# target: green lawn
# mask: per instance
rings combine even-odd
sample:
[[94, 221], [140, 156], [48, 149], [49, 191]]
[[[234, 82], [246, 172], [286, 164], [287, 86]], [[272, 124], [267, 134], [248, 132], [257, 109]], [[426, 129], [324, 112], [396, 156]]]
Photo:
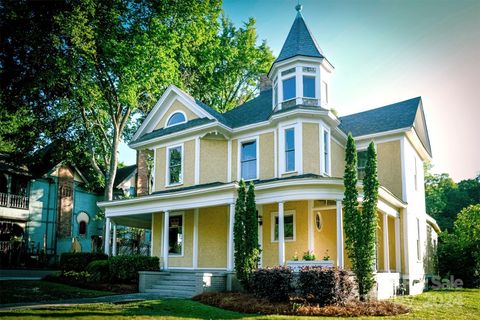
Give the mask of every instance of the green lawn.
[[[51, 319], [101, 319], [105, 320], [121, 318], [138, 319], [149, 319], [153, 318], [162, 319], [262, 319], [320, 319], [318, 318], [278, 316], [269, 316], [247, 315], [223, 310], [203, 305], [194, 301], [177, 299], [173, 300], [162, 300], [138, 302], [126, 304], [106, 304], [84, 305], [43, 309], [36, 309], [0, 310], [0, 319], [41, 319], [47, 317]], [[428, 292], [418, 296], [399, 298], [395, 301], [409, 305], [413, 311], [409, 314], [396, 317], [402, 319], [480, 319], [480, 290], [463, 290], [457, 291]], [[391, 319], [395, 317], [380, 318], [375, 317], [370, 319]]]
[[70, 286], [62, 284], [45, 281], [0, 281], [0, 304], [18, 303], [27, 302], [36, 302], [56, 300], [94, 297], [110, 295], [114, 293], [106, 291], [89, 290]]

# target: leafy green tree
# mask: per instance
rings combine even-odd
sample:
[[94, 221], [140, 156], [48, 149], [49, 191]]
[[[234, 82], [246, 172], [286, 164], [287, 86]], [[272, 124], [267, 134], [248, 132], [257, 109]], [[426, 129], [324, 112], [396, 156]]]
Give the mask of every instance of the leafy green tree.
[[230, 20], [222, 15], [219, 35], [211, 49], [208, 61], [203, 61], [200, 65], [211, 66], [197, 71], [195, 77], [191, 77], [187, 85], [192, 88], [192, 94], [207, 104], [212, 106], [220, 112], [225, 112], [253, 98], [257, 91], [257, 85], [261, 76], [268, 73], [270, 67], [274, 60], [274, 56], [264, 40], [258, 46], [254, 19], [250, 18], [242, 27], [236, 28]]
[[480, 203], [480, 175], [473, 179], [468, 179], [455, 183], [448, 173], [436, 174], [432, 174], [431, 171], [432, 166], [427, 163], [425, 166], [425, 187], [426, 207], [427, 213], [436, 219], [441, 229], [452, 231], [457, 214], [464, 208], [470, 205]]
[[465, 287], [480, 287], [480, 204], [475, 204], [463, 209], [457, 216], [452, 233], [441, 232], [437, 252], [439, 273], [443, 277], [448, 277], [451, 275], [462, 280]]
[[343, 203], [345, 216], [344, 217], [344, 224], [346, 239], [346, 247], [358, 287], [360, 298], [364, 301], [375, 283], [374, 276], [375, 242], [377, 214], [376, 209], [378, 198], [378, 186], [376, 156], [374, 144], [370, 143], [367, 153], [367, 161], [365, 171], [365, 177], [363, 181], [364, 187], [364, 197], [362, 210], [358, 209], [357, 172], [357, 159], [355, 141], [349, 133], [346, 149], [346, 164], [344, 176], [344, 182], [345, 190]]

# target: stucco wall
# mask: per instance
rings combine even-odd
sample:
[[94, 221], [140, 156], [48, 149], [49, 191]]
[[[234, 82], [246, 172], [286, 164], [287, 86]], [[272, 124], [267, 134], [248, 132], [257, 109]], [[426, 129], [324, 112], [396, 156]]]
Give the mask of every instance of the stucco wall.
[[261, 134], [259, 138], [260, 168], [260, 179], [270, 179], [274, 177], [274, 133], [270, 131], [269, 133]]
[[378, 178], [380, 185], [385, 187], [398, 197], [402, 199], [402, 181], [401, 156], [400, 141], [389, 141], [391, 142], [379, 143], [376, 145], [377, 149], [378, 165]]
[[331, 261], [332, 260], [336, 262], [337, 257], [336, 246], [336, 233], [337, 229], [336, 225], [336, 210], [315, 210], [313, 213], [313, 219], [312, 223], [316, 222], [315, 221], [315, 216], [318, 212], [321, 217], [321, 227], [320, 232], [314, 225], [314, 247], [315, 255], [318, 260], [322, 260], [324, 256], [329, 256]]
[[199, 214], [198, 247], [198, 268], [226, 268], [227, 264], [228, 225], [228, 206], [219, 206], [215, 207], [203, 208], [199, 209]]
[[200, 184], [220, 181], [225, 183], [227, 180], [227, 161], [228, 157], [227, 150], [227, 140], [201, 139], [200, 142]]
[[331, 142], [331, 153], [332, 158], [331, 163], [332, 163], [331, 174], [332, 177], [338, 177], [342, 178], [344, 174], [345, 164], [345, 150], [343, 146], [339, 145], [336, 141], [332, 139]]
[[302, 127], [303, 131], [302, 141], [303, 147], [303, 174], [309, 173], [320, 174], [320, 156], [319, 133], [319, 125], [315, 123], [303, 123]]
[[155, 128], [155, 130], [158, 129], [165, 127], [166, 122], [169, 117], [176, 111], [182, 111], [186, 114], [187, 118], [187, 122], [188, 121], [198, 118], [198, 116], [192, 112], [192, 111], [177, 100], [176, 99], [160, 120], [158, 124]]

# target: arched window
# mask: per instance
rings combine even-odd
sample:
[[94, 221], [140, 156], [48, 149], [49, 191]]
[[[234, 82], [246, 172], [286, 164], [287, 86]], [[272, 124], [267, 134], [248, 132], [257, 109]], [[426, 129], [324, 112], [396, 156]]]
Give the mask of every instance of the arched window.
[[86, 235], [87, 227], [87, 225], [86, 221], [80, 221], [79, 226], [79, 235], [84, 236]]
[[188, 120], [186, 120], [186, 116], [183, 112], [177, 111], [170, 116], [167, 122], [166, 128], [167, 127], [184, 123]]

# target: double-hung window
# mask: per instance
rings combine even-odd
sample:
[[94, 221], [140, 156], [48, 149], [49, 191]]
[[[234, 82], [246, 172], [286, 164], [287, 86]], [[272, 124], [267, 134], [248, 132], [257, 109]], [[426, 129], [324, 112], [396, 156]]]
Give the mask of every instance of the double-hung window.
[[167, 148], [167, 185], [183, 184], [183, 145], [179, 145]]
[[285, 130], [285, 171], [288, 172], [295, 171], [295, 128], [289, 128]]
[[326, 128], [322, 128], [322, 142], [321, 155], [322, 163], [321, 167], [322, 169], [322, 173], [326, 175], [330, 175], [330, 166], [331, 168], [330, 159], [330, 132]]
[[368, 156], [367, 154], [367, 150], [363, 150], [361, 151], [357, 151], [357, 165], [358, 179], [362, 179], [361, 180], [365, 177], [365, 169], [367, 161]]
[[257, 140], [249, 140], [251, 141], [242, 142], [241, 145], [240, 156], [241, 178], [245, 180], [250, 180], [257, 179], [257, 160], [258, 162], [257, 155]]
[[[284, 215], [284, 239], [288, 241], [290, 240], [291, 241], [295, 240], [295, 216], [294, 211], [287, 211]], [[272, 232], [273, 237], [272, 242], [274, 241], [278, 241], [279, 235], [278, 226], [279, 228], [279, 220], [278, 213], [273, 213], [272, 228], [273, 226], [273, 234]]]

